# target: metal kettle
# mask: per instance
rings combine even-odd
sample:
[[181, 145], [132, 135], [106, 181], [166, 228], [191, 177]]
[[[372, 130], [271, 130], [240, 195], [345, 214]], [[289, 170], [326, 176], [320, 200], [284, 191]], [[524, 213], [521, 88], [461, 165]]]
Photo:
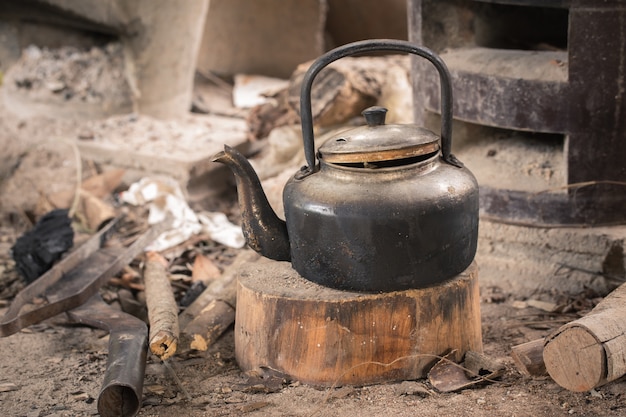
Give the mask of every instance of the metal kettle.
[[[286, 221], [280, 220], [270, 207], [257, 176], [247, 160], [237, 150], [227, 147], [212, 159], [227, 164], [234, 172], [242, 214], [242, 226], [248, 245], [264, 256], [281, 261], [290, 261], [297, 272], [306, 279], [328, 287], [344, 290], [370, 292], [385, 292], [425, 287], [450, 279], [467, 268], [475, 257], [478, 231], [478, 186], [475, 178], [451, 153], [452, 97], [450, 75], [444, 62], [430, 50], [405, 41], [391, 40], [367, 40], [344, 45], [328, 52], [317, 59], [304, 76], [300, 98], [302, 127], [306, 165], [289, 180], [282, 192]], [[440, 137], [426, 129], [412, 125], [385, 125], [385, 108], [375, 107], [364, 110], [367, 125], [348, 130], [329, 140], [315, 152], [311, 106], [311, 89], [314, 78], [325, 66], [342, 57], [373, 51], [407, 52], [425, 58], [435, 66], [440, 75], [442, 124]]]

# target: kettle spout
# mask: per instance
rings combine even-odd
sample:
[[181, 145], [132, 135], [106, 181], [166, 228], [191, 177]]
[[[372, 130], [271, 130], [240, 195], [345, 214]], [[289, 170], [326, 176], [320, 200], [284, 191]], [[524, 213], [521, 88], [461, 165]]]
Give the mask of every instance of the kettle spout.
[[259, 178], [247, 159], [237, 150], [225, 145], [224, 150], [213, 156], [212, 161], [226, 164], [232, 171], [236, 180], [238, 199], [242, 214], [242, 227], [244, 236], [248, 245], [254, 250], [263, 256], [278, 261], [287, 261], [291, 260], [290, 245], [285, 221], [281, 220], [272, 209], [262, 188]]

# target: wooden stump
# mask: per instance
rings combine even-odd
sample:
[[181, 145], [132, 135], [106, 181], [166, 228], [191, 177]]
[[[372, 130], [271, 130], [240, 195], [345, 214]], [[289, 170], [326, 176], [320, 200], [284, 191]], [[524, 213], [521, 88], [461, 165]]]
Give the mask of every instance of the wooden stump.
[[262, 373], [268, 369], [304, 383], [321, 386], [360, 385], [422, 378], [441, 356], [456, 348], [458, 361], [468, 349], [482, 353], [479, 289], [475, 262], [460, 275], [445, 283], [429, 288], [378, 294], [370, 294], [340, 291], [320, 286], [304, 279], [291, 268], [291, 263], [263, 260], [244, 266], [239, 276], [235, 330], [235, 348], [237, 361], [244, 371]]

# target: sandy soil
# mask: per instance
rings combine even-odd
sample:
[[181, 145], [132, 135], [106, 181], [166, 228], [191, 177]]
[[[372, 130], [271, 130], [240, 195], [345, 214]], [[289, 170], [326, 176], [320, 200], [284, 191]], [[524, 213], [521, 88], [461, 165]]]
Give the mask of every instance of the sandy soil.
[[[509, 286], [481, 285], [484, 353], [505, 366], [504, 374], [496, 381], [451, 393], [439, 393], [427, 380], [405, 381], [361, 387], [316, 388], [293, 381], [251, 379], [238, 368], [234, 355], [234, 333], [231, 329], [207, 351], [175, 356], [170, 363], [179, 381], [153, 356], [148, 357], [140, 416], [434, 416], [626, 416], [626, 385], [618, 381], [587, 393], [574, 393], [561, 388], [548, 377], [526, 378], [517, 371], [510, 356], [512, 346], [543, 337], [564, 323], [582, 315], [598, 301], [588, 294], [572, 295], [580, 309], [567, 315], [550, 313], [528, 307], [521, 308], [514, 303], [520, 299]], [[20, 417], [96, 416], [96, 404], [106, 363], [108, 335], [103, 331], [69, 324], [61, 315], [0, 340], [0, 415]], [[4, 312], [21, 285], [10, 256], [10, 246], [47, 207], [41, 197], [47, 193], [74, 189], [76, 168], [72, 158], [71, 146], [51, 139], [59, 137], [76, 137], [86, 130], [82, 123], [65, 120], [52, 120], [39, 117], [22, 119], [1, 110], [0, 115], [0, 212], [0, 315]], [[234, 254], [215, 244], [196, 242], [193, 251], [221, 260], [227, 259]], [[237, 220], [237, 210], [232, 200], [213, 203], [224, 207], [233, 220]], [[98, 170], [87, 161], [83, 165], [85, 176]], [[114, 294], [120, 289], [110, 285], [102, 291]], [[476, 260], [481, 268], [490, 268], [480, 257]], [[549, 300], [552, 294], [538, 294]]]
[[[265, 385], [248, 379], [237, 366], [234, 356], [234, 337], [231, 329], [207, 352], [174, 357], [172, 366], [181, 382], [181, 387], [156, 357], [150, 357], [146, 372], [142, 416], [232, 416], [245, 414], [253, 416], [347, 416], [370, 415], [423, 416], [439, 415], [470, 416], [548, 416], [563, 415], [586, 416], [617, 416], [626, 414], [626, 385], [617, 382], [588, 393], [573, 393], [561, 388], [547, 377], [532, 379], [524, 377], [517, 371], [509, 354], [512, 346], [544, 336], [576, 315], [557, 315], [530, 308], [516, 308], [513, 303], [517, 298], [510, 288], [482, 287], [481, 291], [484, 348], [487, 355], [503, 363], [507, 369], [499, 381], [452, 393], [438, 393], [426, 380], [398, 382], [364, 387], [315, 388], [292, 381], [265, 381]], [[0, 411], [6, 416], [87, 416], [97, 414], [96, 405], [107, 356], [107, 334], [103, 331], [67, 324], [62, 315], [0, 340]], [[66, 153], [29, 145], [38, 139], [45, 139], [43, 132], [73, 130], [81, 127], [68, 122], [46, 122], [40, 119], [23, 122], [4, 116], [2, 120], [2, 147], [7, 150], [3, 165], [3, 209], [0, 260], [3, 273], [0, 283], [0, 313], [4, 312], [19, 286], [8, 250], [16, 237], [26, 229], [29, 218], [36, 215], [41, 189], [73, 188], [74, 168]], [[218, 245], [209, 245], [201, 249], [208, 254], [222, 250]], [[593, 300], [586, 299], [588, 308], [593, 305]]]

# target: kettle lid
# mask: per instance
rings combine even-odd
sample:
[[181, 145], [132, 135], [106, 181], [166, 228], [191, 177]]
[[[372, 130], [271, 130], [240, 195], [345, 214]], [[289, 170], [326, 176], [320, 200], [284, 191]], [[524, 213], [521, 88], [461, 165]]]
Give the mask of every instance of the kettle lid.
[[439, 150], [439, 136], [427, 129], [411, 125], [385, 125], [386, 107], [373, 106], [361, 112], [366, 120], [367, 125], [345, 131], [339, 136], [329, 140], [319, 148], [320, 158], [327, 162], [334, 163], [358, 163], [390, 161], [416, 157], [433, 153]]

